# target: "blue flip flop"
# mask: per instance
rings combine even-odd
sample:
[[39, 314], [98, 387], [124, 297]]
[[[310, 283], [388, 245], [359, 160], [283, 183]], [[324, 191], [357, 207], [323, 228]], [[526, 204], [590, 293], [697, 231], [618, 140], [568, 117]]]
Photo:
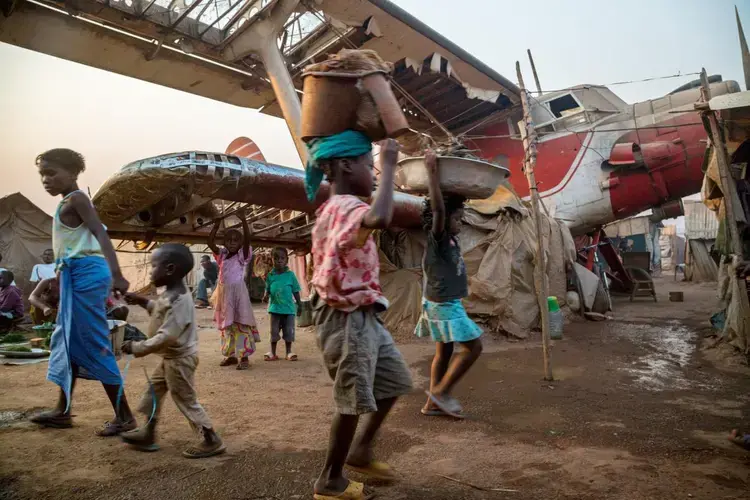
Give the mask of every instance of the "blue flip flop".
[[456, 399], [449, 396], [441, 397], [437, 397], [428, 391], [424, 391], [428, 396], [435, 406], [445, 414], [457, 419], [463, 419], [465, 418], [462, 412], [462, 408], [460, 404]]

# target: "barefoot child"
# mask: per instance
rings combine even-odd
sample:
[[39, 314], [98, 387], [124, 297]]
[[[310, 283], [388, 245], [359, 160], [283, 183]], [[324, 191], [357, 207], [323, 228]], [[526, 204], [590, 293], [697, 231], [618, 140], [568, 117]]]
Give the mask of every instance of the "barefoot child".
[[238, 370], [249, 369], [249, 356], [255, 352], [255, 343], [260, 340], [247, 288], [244, 280], [245, 268], [251, 263], [252, 251], [249, 241], [249, 230], [244, 210], [240, 209], [237, 213], [242, 222], [242, 232], [234, 228], [226, 230], [224, 234], [224, 248], [219, 248], [214, 241], [221, 221], [217, 221], [210, 234], [208, 244], [219, 267], [219, 275], [215, 298], [215, 308], [214, 319], [221, 334], [221, 350], [224, 357], [219, 366], [237, 365]]
[[[452, 389], [479, 357], [483, 348], [480, 339], [482, 331], [467, 315], [460, 300], [468, 295], [468, 283], [465, 266], [456, 237], [460, 230], [461, 218], [463, 214], [463, 199], [454, 196], [444, 199], [441, 189], [436, 157], [434, 152], [430, 151], [424, 156], [429, 177], [429, 205], [425, 199], [423, 222], [427, 235], [427, 243], [423, 259], [424, 288], [423, 311], [416, 329], [417, 337], [430, 336], [436, 343], [436, 350], [431, 369], [431, 378], [427, 404], [421, 411], [424, 415], [431, 416], [449, 415], [461, 419], [462, 408], [458, 401], [450, 395]], [[458, 343], [460, 352], [453, 356], [454, 343]]]
[[271, 331], [271, 351], [263, 356], [265, 361], [275, 361], [279, 359], [276, 353], [277, 345], [280, 338], [280, 332], [283, 332], [286, 352], [286, 361], [297, 361], [297, 355], [292, 352], [292, 345], [295, 339], [295, 317], [301, 313], [300, 286], [294, 273], [287, 267], [288, 259], [288, 253], [285, 248], [277, 247], [273, 249], [273, 268], [266, 279], [266, 288], [264, 301], [269, 300], [268, 310], [270, 315]]
[[186, 458], [205, 458], [225, 452], [225, 446], [214, 430], [208, 415], [198, 402], [194, 382], [198, 361], [198, 339], [194, 303], [190, 292], [185, 285], [184, 278], [193, 269], [193, 257], [188, 248], [180, 244], [164, 244], [151, 255], [151, 281], [154, 286], [167, 288], [157, 300], [151, 300], [132, 294], [126, 294], [126, 300], [130, 303], [140, 305], [148, 310], [150, 317], [148, 340], [137, 342], [128, 341], [123, 344], [122, 352], [140, 357], [157, 353], [163, 359], [151, 376], [154, 391], [146, 390], [138, 410], [148, 417], [153, 413], [146, 425], [139, 429], [121, 435], [122, 440], [140, 451], [154, 451], [158, 449], [156, 442], [156, 427], [164, 397], [169, 391], [177, 407], [187, 419], [193, 429], [201, 433], [203, 438], [200, 443], [187, 449], [183, 454]]
[[[324, 172], [331, 184], [331, 196], [317, 211], [317, 218], [312, 234], [312, 251], [315, 266], [312, 282], [316, 295], [313, 304], [318, 344], [323, 356], [324, 364], [334, 382], [334, 399], [336, 406], [325, 466], [315, 484], [315, 499], [363, 499], [363, 484], [348, 480], [343, 474], [344, 465], [375, 478], [392, 479], [393, 474], [388, 465], [374, 460], [373, 447], [376, 434], [398, 397], [410, 392], [412, 386], [410, 372], [392, 338], [376, 315], [388, 306], [379, 285], [379, 256], [371, 230], [389, 226], [393, 210], [393, 170], [397, 159], [398, 142], [386, 140], [380, 153], [381, 187], [371, 206], [361, 200], [371, 198], [374, 184], [370, 139], [360, 133], [350, 130], [336, 135], [312, 141], [309, 145], [311, 162], [306, 171], [307, 198], [313, 201]], [[369, 414], [357, 441], [352, 445], [359, 418], [362, 414]]]
[[37, 156], [36, 162], [45, 190], [52, 196], [63, 196], [53, 218], [53, 247], [60, 275], [60, 304], [56, 328], [52, 335], [47, 379], [61, 386], [56, 409], [32, 417], [32, 422], [49, 427], [66, 428], [72, 426], [71, 400], [76, 378], [86, 378], [101, 381], [115, 412], [115, 417], [96, 433], [101, 436], [114, 436], [137, 426], [124, 394], [117, 405], [117, 397], [122, 381], [111, 346], [105, 308], [105, 301], [111, 289], [125, 293], [130, 285], [122, 275], [113, 246], [88, 196], [78, 188], [77, 177], [86, 168], [81, 154], [68, 149], [54, 149]]

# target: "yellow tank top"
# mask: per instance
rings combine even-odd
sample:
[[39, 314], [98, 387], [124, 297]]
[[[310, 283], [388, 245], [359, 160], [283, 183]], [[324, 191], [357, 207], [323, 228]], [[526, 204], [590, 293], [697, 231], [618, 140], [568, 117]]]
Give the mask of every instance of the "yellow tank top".
[[104, 257], [99, 243], [91, 231], [82, 223], [77, 228], [72, 228], [64, 224], [60, 219], [60, 212], [63, 206], [67, 203], [70, 196], [79, 191], [75, 191], [65, 196], [57, 207], [53, 221], [52, 239], [55, 256], [58, 262], [64, 259], [94, 256]]

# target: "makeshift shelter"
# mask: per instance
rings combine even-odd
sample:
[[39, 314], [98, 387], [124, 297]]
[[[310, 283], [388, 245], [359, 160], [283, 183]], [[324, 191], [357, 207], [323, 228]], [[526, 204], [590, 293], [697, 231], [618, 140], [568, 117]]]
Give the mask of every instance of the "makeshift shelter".
[[627, 253], [634, 252], [649, 252], [649, 269], [644, 270], [651, 272], [662, 268], [660, 239], [662, 226], [660, 222], [653, 222], [650, 215], [641, 215], [617, 221], [604, 227], [607, 235], [622, 255], [624, 261], [627, 262]]
[[[518, 338], [526, 338], [530, 331], [539, 327], [540, 313], [535, 293], [534, 276], [534, 265], [537, 247], [533, 217], [517, 197], [510, 190], [500, 190], [492, 199], [469, 203], [465, 211], [459, 240], [464, 256], [469, 282], [470, 295], [463, 301], [467, 312], [488, 331], [499, 332]], [[424, 247], [424, 235], [419, 231], [381, 232], [381, 285], [391, 305], [383, 317], [387, 327], [396, 335], [411, 335], [421, 312], [422, 288], [421, 260]], [[543, 214], [543, 231], [549, 281], [549, 294], [556, 296], [561, 305], [565, 305], [567, 287], [566, 270], [572, 267], [575, 257], [575, 248], [572, 236], [565, 225]]]
[[[719, 112], [723, 121], [719, 124], [706, 114], [715, 141], [720, 144], [718, 151], [726, 147], [730, 154], [729, 158], [720, 157], [713, 142], [706, 167], [702, 192], [702, 199], [706, 206], [717, 214], [719, 224], [715, 245], [716, 250], [721, 257], [719, 266], [718, 291], [722, 311], [712, 318], [712, 322], [721, 332], [722, 338], [746, 354], [750, 353], [750, 307], [747, 302], [750, 295], [750, 281], [738, 278], [736, 270], [739, 261], [750, 259], [750, 176], [748, 172], [750, 161], [750, 91], [735, 94], [731, 99], [713, 98], [708, 102], [711, 112]], [[721, 176], [730, 182], [722, 186]], [[732, 211], [728, 210], [730, 198]]]
[[15, 276], [16, 285], [22, 290], [24, 297], [28, 297], [33, 288], [29, 281], [34, 265], [42, 263], [41, 256], [44, 251], [52, 247], [52, 217], [38, 207], [19, 192], [0, 198], [0, 253], [2, 257], [1, 267], [11, 270]]
[[717, 261], [714, 256], [714, 247], [719, 227], [719, 221], [715, 214], [702, 202], [693, 200], [684, 200], [686, 238], [687, 240], [685, 276], [686, 280], [697, 282], [717, 282], [718, 274]]

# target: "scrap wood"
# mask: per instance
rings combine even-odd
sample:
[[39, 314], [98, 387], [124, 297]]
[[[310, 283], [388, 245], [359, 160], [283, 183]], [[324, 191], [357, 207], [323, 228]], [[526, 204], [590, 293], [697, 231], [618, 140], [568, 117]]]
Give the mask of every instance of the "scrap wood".
[[482, 491], [507, 492], [517, 492], [519, 491], [514, 489], [498, 488], [492, 488], [479, 486], [450, 476], [439, 474], [435, 474], [438, 476], [447, 480], [468, 486], [474, 489]]

